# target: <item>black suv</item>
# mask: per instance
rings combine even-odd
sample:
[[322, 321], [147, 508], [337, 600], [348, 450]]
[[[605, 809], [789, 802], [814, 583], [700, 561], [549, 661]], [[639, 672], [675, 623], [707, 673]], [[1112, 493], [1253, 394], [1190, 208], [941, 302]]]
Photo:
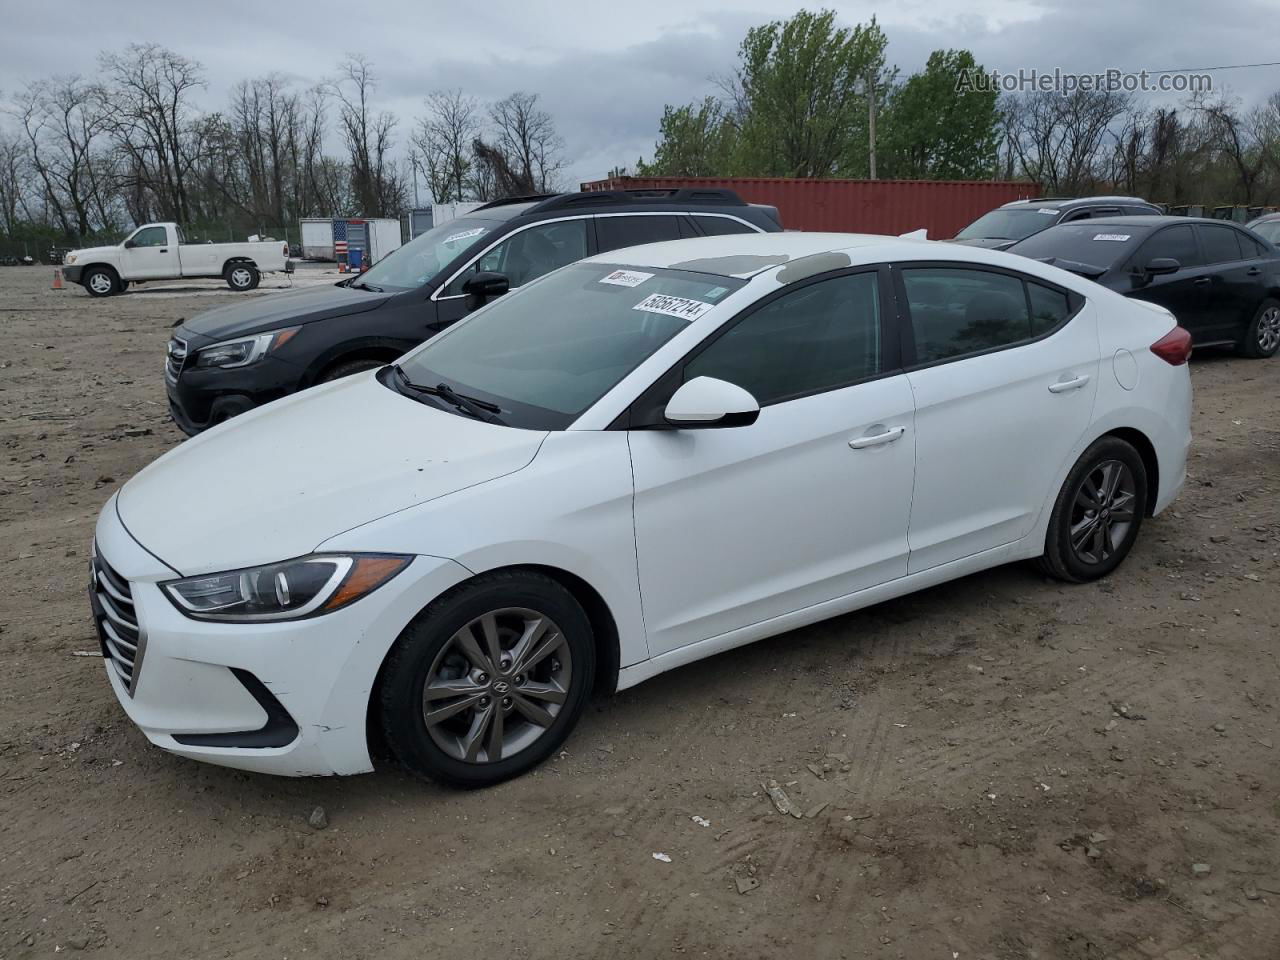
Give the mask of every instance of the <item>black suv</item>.
[[165, 375], [172, 417], [182, 430], [192, 435], [247, 410], [302, 389], [386, 364], [493, 298], [573, 261], [623, 247], [689, 237], [782, 230], [776, 208], [744, 203], [735, 192], [716, 188], [634, 191], [606, 191], [505, 199], [485, 204], [464, 217], [436, 226], [380, 261], [365, 273], [340, 282], [222, 306], [181, 322], [169, 343]]
[[1155, 205], [1139, 198], [1116, 196], [1100, 196], [1083, 198], [1042, 198], [1010, 202], [983, 215], [958, 233], [953, 242], [993, 249], [1006, 249], [1015, 243], [1054, 225], [1086, 219], [1134, 215], [1161, 215], [1164, 211]]

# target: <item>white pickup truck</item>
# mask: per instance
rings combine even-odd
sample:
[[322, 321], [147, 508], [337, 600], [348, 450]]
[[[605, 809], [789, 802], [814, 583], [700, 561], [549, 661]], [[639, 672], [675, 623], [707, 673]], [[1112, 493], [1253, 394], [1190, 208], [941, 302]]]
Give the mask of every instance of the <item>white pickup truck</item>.
[[70, 252], [64, 259], [62, 270], [68, 282], [82, 284], [91, 296], [102, 297], [122, 292], [130, 283], [187, 278], [222, 278], [235, 291], [248, 291], [258, 286], [261, 273], [288, 270], [288, 244], [275, 240], [232, 243], [189, 244], [184, 242], [181, 230], [176, 223], [154, 223], [141, 226], [119, 245], [89, 248]]

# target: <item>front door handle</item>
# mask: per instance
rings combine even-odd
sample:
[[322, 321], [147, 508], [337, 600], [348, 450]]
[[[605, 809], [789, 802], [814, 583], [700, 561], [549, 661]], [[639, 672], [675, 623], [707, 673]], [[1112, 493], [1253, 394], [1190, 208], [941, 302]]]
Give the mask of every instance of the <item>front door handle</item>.
[[1256, 266], [1249, 269], [1246, 273], [1246, 275], [1251, 276], [1256, 276], [1262, 273], [1261, 268]]
[[1207, 277], [1201, 277], [1194, 280], [1194, 285], [1199, 286], [1203, 286], [1211, 283], [1213, 278]]
[[863, 449], [893, 442], [902, 437], [905, 432], [905, 426], [896, 426], [898, 427], [887, 428], [884, 432], [868, 436], [863, 436], [849, 441], [849, 447], [853, 449]]
[[1072, 379], [1053, 383], [1048, 386], [1049, 392], [1056, 394], [1063, 393], [1083, 387], [1090, 379], [1089, 375], [1082, 375]]

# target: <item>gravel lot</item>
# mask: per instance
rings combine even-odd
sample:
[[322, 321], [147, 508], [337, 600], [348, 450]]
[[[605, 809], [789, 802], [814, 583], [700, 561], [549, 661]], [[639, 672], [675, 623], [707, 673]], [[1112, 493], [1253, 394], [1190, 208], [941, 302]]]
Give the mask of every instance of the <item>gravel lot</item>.
[[[1190, 482], [1172, 511], [1146, 526], [1129, 561], [1107, 582], [1075, 588], [1048, 582], [1025, 565], [998, 569], [708, 660], [595, 703], [557, 761], [500, 788], [462, 794], [413, 781], [393, 769], [349, 780], [278, 780], [190, 763], [155, 750], [125, 719], [102, 673], [86, 606], [87, 553], [96, 511], [122, 481], [182, 438], [167, 416], [161, 366], [172, 322], [236, 295], [213, 284], [151, 287], [107, 301], [49, 288], [50, 268], [0, 268], [0, 828], [0, 959], [84, 952], [113, 957], [514, 957], [951, 958], [1271, 958], [1280, 956], [1280, 429], [1280, 363], [1205, 354], [1192, 362], [1197, 408]], [[804, 815], [782, 816], [761, 786], [774, 779]], [[327, 829], [307, 824], [315, 806], [327, 811]]]

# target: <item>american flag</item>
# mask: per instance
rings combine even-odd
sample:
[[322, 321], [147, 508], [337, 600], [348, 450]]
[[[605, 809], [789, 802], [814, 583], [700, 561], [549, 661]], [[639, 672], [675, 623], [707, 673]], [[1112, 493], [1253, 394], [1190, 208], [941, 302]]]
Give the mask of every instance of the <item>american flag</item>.
[[345, 220], [333, 220], [333, 227], [334, 253], [335, 258], [346, 256], [348, 252], [347, 235], [347, 225]]

